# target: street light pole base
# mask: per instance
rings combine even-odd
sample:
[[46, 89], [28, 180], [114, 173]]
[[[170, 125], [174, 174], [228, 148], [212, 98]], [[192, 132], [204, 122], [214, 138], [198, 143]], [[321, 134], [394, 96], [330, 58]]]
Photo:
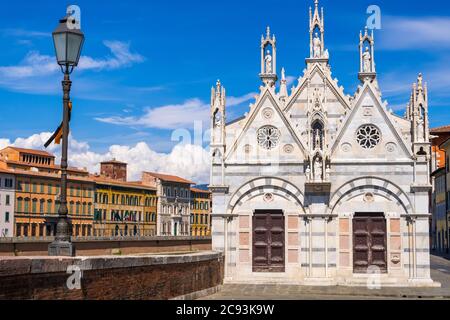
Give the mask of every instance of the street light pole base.
[[76, 256], [75, 255], [75, 249], [72, 243], [71, 242], [61, 241], [56, 241], [52, 243], [51, 243], [48, 248], [48, 255], [51, 256], [72, 257]]

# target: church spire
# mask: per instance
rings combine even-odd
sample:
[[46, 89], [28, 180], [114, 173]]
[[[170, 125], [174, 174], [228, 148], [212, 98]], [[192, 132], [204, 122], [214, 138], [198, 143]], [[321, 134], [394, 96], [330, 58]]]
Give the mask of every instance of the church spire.
[[329, 57], [328, 50], [325, 49], [324, 32], [325, 32], [324, 13], [323, 7], [319, 11], [319, 1], [315, 0], [315, 4], [314, 11], [310, 6], [310, 59], [317, 63], [317, 60], [327, 61]]
[[421, 155], [425, 155], [429, 154], [429, 146], [430, 142], [429, 127], [428, 102], [428, 98], [427, 85], [423, 81], [423, 76], [420, 72], [417, 79], [417, 83], [414, 83], [413, 86], [409, 105], [407, 111], [406, 117], [411, 123], [413, 148], [414, 154]]
[[285, 70], [286, 69], [282, 68], [282, 75], [280, 87], [279, 97], [281, 101], [285, 102], [288, 96], [287, 83], [286, 77], [285, 74]]
[[276, 50], [276, 38], [274, 34], [272, 37], [271, 32], [269, 25], [266, 30], [266, 36], [263, 35], [261, 39], [261, 70], [260, 77], [264, 84], [269, 87], [273, 87], [278, 79], [276, 72], [277, 51]]
[[376, 79], [376, 66], [374, 58], [375, 51], [374, 48], [374, 34], [373, 29], [370, 35], [366, 25], [364, 35], [360, 30], [360, 40], [359, 44], [360, 58], [360, 64], [359, 79], [363, 82], [368, 81], [372, 81]]

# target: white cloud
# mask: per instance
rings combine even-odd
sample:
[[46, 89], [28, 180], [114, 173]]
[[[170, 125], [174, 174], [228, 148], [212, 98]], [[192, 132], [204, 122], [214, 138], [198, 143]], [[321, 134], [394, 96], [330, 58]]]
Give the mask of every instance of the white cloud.
[[[128, 163], [128, 180], [133, 181], [140, 180], [142, 171], [152, 171], [176, 175], [192, 180], [198, 183], [208, 183], [209, 179], [209, 152], [200, 146], [189, 144], [180, 144], [174, 147], [170, 153], [156, 153], [146, 142], [140, 142], [133, 146], [121, 145], [112, 145], [106, 153], [99, 153], [91, 151], [88, 143], [78, 141], [71, 136], [69, 143], [70, 147], [69, 152], [69, 165], [80, 168], [86, 168], [92, 173], [98, 173], [100, 169], [100, 162], [107, 160], [115, 159]], [[52, 133], [39, 133], [26, 138], [17, 138], [13, 143], [8, 139], [0, 139], [0, 149], [10, 145], [18, 147], [45, 150], [43, 146]], [[59, 162], [60, 152], [60, 147], [52, 144], [47, 151], [54, 153], [57, 158], [57, 162]]]
[[287, 76], [286, 79], [287, 83], [286, 83], [288, 87], [294, 83], [298, 78], [299, 77], [291, 76]]
[[96, 118], [97, 121], [118, 125], [133, 126], [139, 126], [149, 128], [166, 129], [191, 128], [196, 120], [202, 122], [209, 121], [209, 106], [198, 99], [192, 99], [180, 104], [167, 105], [155, 108], [145, 108], [143, 116], [136, 117], [132, 116], [128, 117], [116, 117]]
[[[144, 114], [140, 116], [124, 116], [98, 117], [94, 119], [97, 121], [116, 125], [162, 129], [171, 130], [169, 129], [192, 128], [196, 122], [207, 123], [210, 121], [210, 105], [205, 103], [197, 98], [190, 99], [181, 104], [173, 104], [154, 108], [148, 107], [144, 108]], [[249, 101], [255, 97], [256, 93], [251, 93], [238, 97], [227, 97], [227, 106], [231, 107], [239, 105]]]
[[47, 56], [43, 55], [36, 51], [30, 51], [24, 59], [20, 65], [14, 66], [6, 66], [0, 67], [0, 74], [3, 78], [16, 80], [26, 78], [49, 75], [59, 70], [59, 67], [56, 62], [54, 57]]
[[98, 71], [106, 69], [109, 70], [117, 69], [130, 66], [135, 63], [140, 63], [145, 60], [143, 56], [139, 54], [130, 52], [130, 43], [118, 41], [103, 41], [104, 45], [109, 48], [113, 56], [106, 59], [96, 59], [86, 56], [81, 56], [78, 69], [81, 70], [94, 70]]
[[37, 38], [47, 37], [51, 37], [51, 33], [44, 32], [32, 30], [28, 30], [17, 28], [9, 28], [1, 30], [1, 33], [6, 36], [18, 37]]
[[440, 48], [450, 48], [450, 24], [450, 17], [407, 17], [385, 16], [383, 22], [382, 30], [380, 38], [381, 48], [387, 50], [406, 50], [410, 49], [414, 50], [421, 49], [425, 49], [430, 50]]
[[[0, 84], [7, 87], [10, 86], [17, 88], [16, 80], [21, 79], [38, 78], [48, 76], [55, 73], [60, 70], [55, 57], [46, 55], [42, 55], [37, 51], [30, 51], [19, 65], [13, 66], [0, 66]], [[130, 52], [130, 43], [118, 41], [103, 41], [104, 45], [111, 51], [112, 56], [102, 59], [97, 59], [86, 56], [81, 56], [78, 70], [91, 70], [95, 71], [106, 70], [111, 70], [130, 66], [135, 63], [140, 63], [144, 61], [144, 57], [139, 54]], [[42, 81], [36, 81], [37, 86]]]
[[227, 106], [231, 107], [240, 105], [253, 99], [254, 99], [257, 94], [258, 93], [252, 92], [239, 97], [234, 97], [232, 96], [227, 98]]

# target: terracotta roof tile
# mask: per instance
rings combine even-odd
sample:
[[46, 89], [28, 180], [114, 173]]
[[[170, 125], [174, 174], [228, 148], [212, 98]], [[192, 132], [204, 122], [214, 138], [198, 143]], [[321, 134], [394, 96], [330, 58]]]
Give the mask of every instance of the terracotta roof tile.
[[211, 194], [211, 192], [210, 191], [196, 188], [191, 188], [191, 191], [194, 192], [198, 193]]
[[157, 173], [149, 172], [145, 172], [145, 174], [147, 174], [163, 181], [170, 182], [174, 182], [179, 183], [188, 184], [192, 185], [195, 184], [194, 182], [187, 180], [177, 176], [170, 175]]
[[[23, 170], [15, 169], [14, 171], [10, 171], [8, 172], [16, 175], [29, 176], [47, 178], [57, 179], [61, 179], [61, 176], [58, 174], [39, 172], [35, 172], [27, 170]], [[71, 181], [78, 181], [89, 182], [94, 183], [94, 180], [93, 180], [87, 176], [85, 177], [73, 176], [69, 175], [68, 180]]]
[[129, 165], [125, 162], [118, 161], [114, 159], [112, 160], [108, 161], [104, 161], [100, 163], [102, 164], [114, 164]]
[[450, 133], [450, 125], [446, 125], [448, 126], [437, 127], [437, 128], [430, 129], [430, 131], [432, 134], [443, 133]]
[[6, 169], [0, 168], [0, 173], [9, 174], [14, 174], [14, 172], [10, 170]]
[[[19, 161], [9, 160], [3, 161], [8, 164], [12, 164], [22, 166], [39, 168], [57, 170], [61, 170], [61, 166], [59, 165], [48, 165], [40, 164], [28, 163]], [[72, 172], [85, 173], [85, 174], [89, 173], [86, 170], [73, 167], [68, 167], [67, 171]]]
[[148, 190], [155, 190], [157, 189], [143, 184], [139, 181], [135, 182], [127, 182], [106, 178], [106, 177], [91, 175], [91, 177], [96, 183], [101, 184], [106, 184], [121, 187], [125, 187], [138, 188]]
[[19, 152], [24, 153], [36, 155], [46, 156], [50, 157], [54, 157], [54, 155], [50, 153], [45, 151], [29, 149], [13, 147], [8, 147], [4, 149], [6, 149], [9, 148]]

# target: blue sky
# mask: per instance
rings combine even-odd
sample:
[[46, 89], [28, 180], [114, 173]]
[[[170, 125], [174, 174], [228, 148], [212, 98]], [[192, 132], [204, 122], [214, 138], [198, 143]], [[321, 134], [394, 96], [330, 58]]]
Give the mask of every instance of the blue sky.
[[[42, 0], [38, 2], [25, 0], [18, 2], [8, 2], [8, 8], [0, 11], [0, 122], [0, 141], [35, 147], [57, 126], [61, 116], [61, 75], [55, 67], [51, 33], [68, 4], [78, 4], [82, 11], [82, 28], [86, 36], [82, 65], [72, 74], [74, 110], [72, 126], [73, 151], [88, 154], [90, 162], [122, 153], [111, 151], [112, 144], [126, 153], [132, 152], [139, 143], [145, 144], [148, 150], [162, 156], [171, 154], [176, 143], [171, 140], [173, 131], [181, 128], [192, 129], [195, 120], [208, 120], [210, 88], [219, 77], [226, 88], [229, 99], [228, 120], [246, 113], [252, 96], [259, 88], [260, 38], [268, 24], [278, 38], [278, 68], [284, 66], [288, 76], [298, 78], [302, 73], [309, 50], [308, 36], [308, 8], [313, 5], [313, 0], [259, 1], [145, 1], [139, 0], [117, 1], [79, 1], [75, 2]], [[429, 82], [430, 108], [432, 127], [450, 123], [449, 104], [450, 88], [450, 4], [445, 1], [434, 1], [425, 7], [422, 1], [368, 1], [364, 0], [342, 1], [321, 0], [319, 4], [325, 8], [325, 41], [330, 53], [333, 74], [348, 94], [353, 94], [358, 84], [358, 34], [367, 21], [366, 8], [373, 3], [381, 7], [382, 29], [376, 31], [376, 61], [383, 97], [399, 115], [408, 101], [411, 87], [419, 72], [423, 72], [425, 81]]]

